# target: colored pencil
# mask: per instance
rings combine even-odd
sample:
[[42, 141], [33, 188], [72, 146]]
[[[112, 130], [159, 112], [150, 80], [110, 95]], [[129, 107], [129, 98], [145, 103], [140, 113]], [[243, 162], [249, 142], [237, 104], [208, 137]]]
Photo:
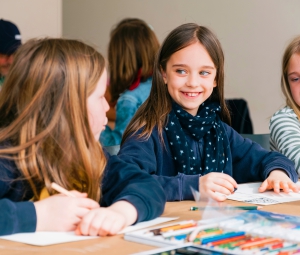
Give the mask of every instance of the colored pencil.
[[241, 210], [259, 210], [263, 208], [260, 206], [235, 206], [221, 207], [209, 206], [205, 207], [205, 206], [203, 207], [191, 207], [190, 209], [191, 211], [208, 210], [206, 209], [211, 210], [219, 210], [223, 208], [223, 209], [230, 210], [236, 210], [240, 209]]
[[213, 246], [215, 246], [228, 243], [239, 240], [243, 239], [247, 236], [245, 235], [240, 235], [242, 236], [231, 237], [226, 239], [213, 242], [208, 244], [208, 245]]
[[195, 222], [188, 222], [190, 223], [182, 224], [177, 224], [162, 228], [153, 229], [148, 232], [152, 232], [155, 235], [160, 235], [165, 232], [172, 231], [180, 230], [183, 229], [197, 226], [197, 223]]
[[241, 231], [239, 232], [228, 232], [223, 234], [217, 235], [212, 237], [204, 238], [201, 240], [201, 244], [207, 244], [212, 242], [226, 239], [231, 237], [235, 237], [243, 235], [245, 235], [245, 232]]
[[74, 197], [75, 199], [76, 195], [65, 189], [59, 185], [53, 182], [51, 184], [51, 188], [57, 191], [58, 192], [63, 194], [69, 197]]
[[281, 239], [275, 238], [266, 238], [263, 240], [255, 241], [241, 245], [239, 248], [243, 250], [244, 249], [250, 249], [254, 247], [259, 247], [263, 245], [279, 242], [277, 241], [281, 241]]

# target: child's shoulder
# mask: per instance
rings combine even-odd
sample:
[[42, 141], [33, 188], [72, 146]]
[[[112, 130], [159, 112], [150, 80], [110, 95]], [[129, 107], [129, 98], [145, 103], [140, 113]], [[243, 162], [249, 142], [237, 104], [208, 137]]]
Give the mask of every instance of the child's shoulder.
[[275, 112], [271, 118], [271, 121], [275, 119], [287, 117], [292, 118], [298, 119], [296, 114], [295, 113], [293, 109], [288, 106], [286, 106], [284, 107], [276, 112]]
[[124, 99], [128, 97], [129, 99], [130, 97], [137, 98], [142, 98], [140, 99], [144, 101], [144, 98], [147, 98], [149, 95], [151, 89], [152, 83], [152, 78], [149, 78], [145, 81], [140, 83], [138, 87], [133, 90], [129, 90], [129, 89], [125, 91], [125, 92], [121, 94], [120, 98]]

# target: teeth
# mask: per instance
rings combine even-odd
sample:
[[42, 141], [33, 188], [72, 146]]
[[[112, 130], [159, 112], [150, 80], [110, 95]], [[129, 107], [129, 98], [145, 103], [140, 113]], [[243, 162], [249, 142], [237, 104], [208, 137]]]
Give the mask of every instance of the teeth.
[[197, 96], [199, 94], [197, 93], [184, 93], [187, 95], [191, 97]]

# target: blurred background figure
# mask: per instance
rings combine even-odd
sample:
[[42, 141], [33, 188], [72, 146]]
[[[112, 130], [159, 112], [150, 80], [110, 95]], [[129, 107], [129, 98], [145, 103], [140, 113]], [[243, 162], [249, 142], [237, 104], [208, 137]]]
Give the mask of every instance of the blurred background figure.
[[1, 88], [3, 83], [6, 75], [8, 74], [10, 67], [13, 61], [14, 55], [14, 54], [17, 49], [21, 44], [21, 36], [18, 28], [15, 24], [11, 22], [6, 20], [0, 19], [0, 90]]
[[100, 141], [103, 146], [110, 146], [120, 144], [123, 133], [129, 122], [142, 103], [146, 100], [149, 95], [152, 83], [152, 76], [154, 59], [159, 47], [159, 42], [153, 30], [145, 21], [135, 18], [127, 18], [120, 21], [117, 25], [111, 32], [108, 52], [108, 56], [110, 73], [110, 83], [109, 81], [106, 97], [112, 109], [106, 114], [110, 122], [115, 121], [113, 130], [109, 125], [101, 134]]

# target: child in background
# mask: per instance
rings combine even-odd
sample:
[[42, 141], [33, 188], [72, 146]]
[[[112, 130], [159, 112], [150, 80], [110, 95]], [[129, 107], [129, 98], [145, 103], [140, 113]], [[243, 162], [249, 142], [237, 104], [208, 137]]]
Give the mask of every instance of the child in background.
[[220, 43], [214, 34], [207, 28], [192, 23], [179, 26], [170, 33], [161, 46], [154, 65], [153, 83], [149, 97], [139, 109], [125, 131], [119, 155], [125, 161], [136, 164], [140, 169], [149, 173], [156, 177], [164, 188], [168, 201], [193, 199], [191, 188], [199, 190], [201, 194], [221, 202], [227, 198], [217, 192], [227, 195], [232, 193], [239, 183], [263, 181], [259, 190], [262, 192], [268, 189], [273, 189], [278, 193], [282, 188], [284, 192], [289, 192], [290, 188], [295, 191], [299, 190], [296, 185], [297, 177], [293, 163], [280, 153], [266, 151], [259, 145], [241, 136], [228, 125], [230, 121], [229, 114], [224, 101], [224, 56]]
[[286, 100], [286, 106], [273, 115], [270, 121], [270, 144], [271, 150], [278, 151], [286, 156], [295, 163], [295, 168], [300, 176], [300, 121], [299, 123], [300, 115], [300, 36], [298, 36], [288, 45], [284, 53], [282, 61], [281, 88]]
[[[159, 43], [153, 30], [143, 20], [137, 19], [129, 18], [121, 21], [111, 33], [111, 38], [109, 44], [108, 54], [110, 70], [110, 81], [109, 88], [111, 99], [110, 103], [113, 105], [116, 104], [116, 115], [115, 126], [113, 130], [107, 126], [105, 130], [101, 133], [100, 141], [103, 146], [119, 145], [121, 141], [124, 130], [139, 107], [146, 100], [149, 95], [152, 83], [153, 66], [155, 55], [159, 48]], [[108, 116], [113, 115], [110, 112]]]
[[[135, 166], [123, 162], [116, 156], [110, 156], [103, 151], [98, 141], [101, 132], [104, 128], [107, 121], [105, 114], [109, 107], [104, 97], [107, 77], [104, 58], [95, 49], [78, 41], [59, 39], [28, 40], [18, 51], [0, 95], [0, 235], [21, 232], [48, 231], [69, 231], [76, 230], [76, 234], [89, 235], [114, 235], [123, 228], [136, 222], [153, 219], [162, 213], [165, 200], [164, 193], [158, 182]], [[71, 192], [78, 197], [69, 197], [62, 195], [56, 195], [50, 186], [53, 181]], [[150, 194], [148, 187], [154, 187]], [[33, 198], [34, 202], [28, 201]]]

